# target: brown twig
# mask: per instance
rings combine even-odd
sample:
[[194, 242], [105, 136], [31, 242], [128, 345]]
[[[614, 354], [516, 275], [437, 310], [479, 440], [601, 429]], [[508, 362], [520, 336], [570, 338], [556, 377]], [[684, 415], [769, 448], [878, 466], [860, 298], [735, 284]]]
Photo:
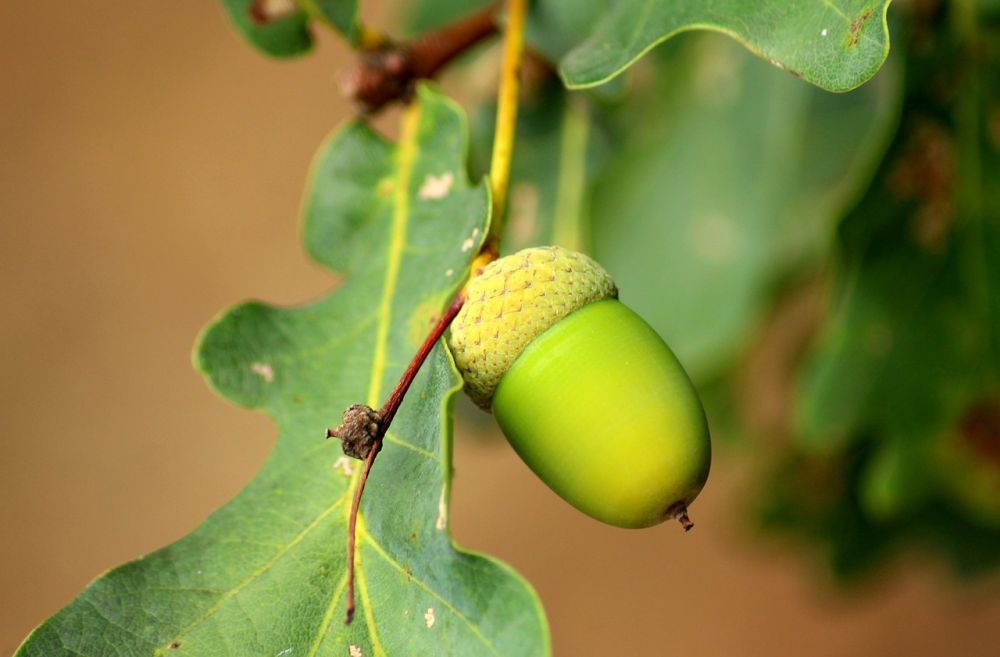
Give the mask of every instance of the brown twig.
[[347, 543], [347, 600], [345, 620], [345, 624], [351, 624], [355, 611], [355, 567], [356, 545], [356, 527], [360, 503], [368, 476], [376, 458], [382, 446], [382, 437], [378, 437], [364, 462], [352, 503], [349, 519]]
[[[354, 494], [348, 522], [347, 551], [347, 600], [345, 624], [352, 623], [355, 610], [355, 594], [356, 528], [359, 509], [366, 482], [383, 442], [384, 437], [403, 399], [425, 360], [460, 310], [464, 302], [464, 292], [459, 292], [431, 330], [378, 413], [373, 436], [367, 452]], [[346, 436], [355, 433], [360, 423], [362, 433], [368, 431], [372, 418], [364, 413], [351, 413], [359, 406], [352, 406], [345, 413], [343, 426], [327, 431], [327, 437], [338, 437], [346, 441]]]
[[439, 70], [463, 52], [497, 32], [496, 7], [490, 6], [406, 43], [383, 42], [377, 47], [361, 50], [359, 63], [341, 76], [341, 92], [355, 102], [362, 113], [369, 114], [375, 113], [391, 102], [398, 100], [408, 101], [411, 97], [417, 80], [433, 77]]

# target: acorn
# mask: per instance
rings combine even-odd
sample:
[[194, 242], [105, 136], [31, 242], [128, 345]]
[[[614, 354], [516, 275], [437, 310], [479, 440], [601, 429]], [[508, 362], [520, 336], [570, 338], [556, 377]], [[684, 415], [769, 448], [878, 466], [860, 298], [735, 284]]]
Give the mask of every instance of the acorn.
[[467, 286], [465, 303], [452, 325], [449, 343], [469, 397], [484, 410], [492, 411], [504, 435], [526, 464], [554, 491], [585, 514], [612, 525], [629, 528], [649, 527], [672, 517], [690, 529], [687, 508], [704, 486], [710, 466], [710, 441], [705, 413], [694, 386], [678, 360], [658, 334], [638, 315], [617, 299], [617, 289], [609, 274], [590, 257], [558, 246], [529, 248], [489, 263]]

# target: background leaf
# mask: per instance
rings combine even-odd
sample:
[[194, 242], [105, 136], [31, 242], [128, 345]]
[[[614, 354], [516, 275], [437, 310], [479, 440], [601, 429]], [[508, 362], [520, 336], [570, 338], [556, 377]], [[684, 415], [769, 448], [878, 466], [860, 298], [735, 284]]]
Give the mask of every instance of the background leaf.
[[266, 54], [276, 57], [288, 57], [302, 54], [311, 49], [312, 39], [308, 29], [308, 15], [301, 9], [294, 10], [285, 15], [260, 24], [250, 15], [254, 0], [222, 0], [223, 7], [232, 24], [248, 42]]
[[584, 87], [599, 84], [618, 74], [655, 45], [684, 30], [704, 29], [726, 33], [766, 60], [821, 87], [835, 91], [845, 91], [856, 87], [874, 75], [886, 57], [889, 45], [885, 15], [889, 0], [683, 0], [676, 2], [660, 2], [656, 0], [622, 0], [613, 4], [609, 12], [603, 16], [590, 37], [570, 52], [562, 61], [561, 71], [568, 87]]
[[264, 22], [255, 21], [251, 13], [255, 0], [222, 0], [223, 8], [233, 25], [249, 43], [267, 55], [281, 58], [302, 55], [309, 51], [313, 44], [313, 37], [310, 31], [311, 20], [319, 20], [328, 24], [351, 43], [356, 43], [360, 36], [357, 0], [289, 0], [289, 9]]
[[357, 44], [361, 34], [361, 27], [359, 21], [359, 5], [358, 0], [299, 0], [302, 7], [314, 17], [327, 23], [352, 44]]
[[685, 40], [652, 58], [657, 66], [640, 71], [626, 101], [609, 113], [611, 139], [618, 149], [596, 181], [591, 216], [595, 253], [617, 280], [624, 300], [652, 323], [667, 339], [692, 374], [702, 380], [731, 363], [757, 329], [769, 295], [781, 276], [817, 259], [831, 241], [834, 222], [866, 185], [896, 120], [899, 90], [894, 70], [887, 70], [866, 86], [849, 95], [832, 95], [785, 75], [754, 59], [733, 43], [718, 36], [706, 35]]
[[446, 352], [437, 347], [402, 405], [368, 483], [359, 524], [358, 611], [354, 625], [344, 627], [345, 531], [350, 500], [358, 475], [357, 462], [340, 459], [339, 444], [321, 439], [323, 431], [348, 404], [364, 401], [377, 407], [399, 376], [422, 337], [464, 277], [488, 223], [489, 199], [486, 184], [469, 186], [464, 175], [465, 126], [460, 111], [438, 93], [422, 87], [417, 104], [407, 111], [399, 145], [394, 147], [361, 123], [350, 124], [322, 148], [314, 167], [305, 209], [307, 245], [322, 263], [356, 249], [368, 257], [347, 260], [348, 281], [327, 298], [301, 308], [281, 309], [250, 302], [231, 310], [205, 331], [196, 362], [219, 392], [240, 405], [264, 410], [278, 422], [279, 438], [271, 457], [246, 489], [191, 534], [170, 546], [105, 574], [28, 638], [17, 655], [153, 654], [158, 655], [347, 655], [353, 645], [364, 655], [538, 655], [548, 653], [548, 631], [536, 597], [525, 582], [505, 566], [486, 557], [455, 550], [448, 535], [448, 494], [451, 471], [451, 405], [461, 382]]
[[817, 482], [790, 476], [781, 466], [770, 477], [764, 519], [769, 525], [813, 536], [827, 548], [835, 572], [846, 575], [867, 571], [892, 549], [907, 543], [933, 547], [948, 554], [959, 573], [979, 573], [1000, 567], [1000, 442], [1000, 342], [998, 334], [1000, 268], [1000, 144], [993, 127], [1000, 89], [993, 71], [1000, 60], [995, 40], [977, 42], [974, 22], [971, 33], [958, 31], [961, 20], [944, 12], [918, 15], [907, 27], [914, 46], [907, 67], [905, 104], [901, 126], [870, 190], [840, 227], [836, 285], [830, 300], [830, 316], [801, 372], [793, 444], [785, 458], [788, 463], [839, 463], [845, 478], [827, 490], [820, 503], [809, 502]]

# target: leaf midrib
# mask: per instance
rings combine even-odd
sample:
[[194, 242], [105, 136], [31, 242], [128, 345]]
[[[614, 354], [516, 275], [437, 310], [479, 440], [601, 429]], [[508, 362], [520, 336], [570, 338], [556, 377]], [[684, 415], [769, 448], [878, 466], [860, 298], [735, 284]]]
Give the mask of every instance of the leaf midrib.
[[[406, 230], [409, 214], [409, 189], [418, 148], [417, 143], [420, 114], [420, 103], [415, 103], [405, 110], [397, 154], [397, 168], [398, 174], [393, 191], [392, 220], [386, 259], [386, 272], [380, 296], [378, 318], [367, 400], [369, 406], [376, 409], [379, 405], [382, 381], [385, 375], [392, 304], [396, 291], [402, 257], [406, 239]], [[377, 655], [384, 655], [376, 630], [364, 582], [361, 563], [357, 563], [355, 569], [363, 605], [363, 612], [372, 645]], [[313, 657], [318, 651], [327, 635], [340, 594], [335, 590], [320, 626], [309, 657]], [[359, 466], [354, 472], [349, 485], [340, 500], [352, 499], [358, 486], [361, 470]], [[349, 514], [351, 507], [344, 505], [345, 512]]]
[[386, 367], [386, 354], [388, 347], [388, 335], [391, 322], [391, 311], [399, 276], [399, 270], [406, 238], [406, 230], [409, 213], [409, 190], [412, 173], [417, 151], [417, 138], [420, 113], [418, 104], [413, 104], [406, 110], [403, 118], [398, 157], [398, 167], [399, 175], [394, 187], [393, 213], [387, 257], [386, 273], [380, 300], [372, 367], [366, 404], [376, 409], [380, 401], [380, 390]]

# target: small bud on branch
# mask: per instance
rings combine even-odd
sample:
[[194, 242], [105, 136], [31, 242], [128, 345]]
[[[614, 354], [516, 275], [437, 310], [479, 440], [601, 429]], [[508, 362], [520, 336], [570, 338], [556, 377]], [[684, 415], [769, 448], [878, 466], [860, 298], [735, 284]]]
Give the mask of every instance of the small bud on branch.
[[341, 440], [343, 450], [346, 455], [359, 460], [366, 460], [376, 440], [380, 435], [381, 417], [379, 413], [367, 405], [355, 404], [344, 411], [341, 425], [335, 429], [327, 429], [327, 438], [335, 437]]

